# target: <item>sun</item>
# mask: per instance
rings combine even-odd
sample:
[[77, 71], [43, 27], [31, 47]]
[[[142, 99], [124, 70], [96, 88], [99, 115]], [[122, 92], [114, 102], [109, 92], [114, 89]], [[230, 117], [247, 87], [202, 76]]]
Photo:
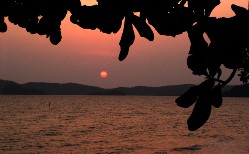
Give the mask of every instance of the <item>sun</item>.
[[108, 75], [109, 74], [105, 71], [102, 71], [100, 74], [100, 75], [102, 78], [106, 78]]

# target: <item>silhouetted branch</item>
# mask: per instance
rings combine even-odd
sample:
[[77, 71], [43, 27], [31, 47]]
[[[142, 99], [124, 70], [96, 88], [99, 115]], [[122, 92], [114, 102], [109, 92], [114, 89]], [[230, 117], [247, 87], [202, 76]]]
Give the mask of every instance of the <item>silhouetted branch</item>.
[[233, 69], [233, 71], [230, 75], [227, 80], [223, 82], [220, 86], [221, 88], [228, 84], [234, 77], [237, 71], [237, 69]]

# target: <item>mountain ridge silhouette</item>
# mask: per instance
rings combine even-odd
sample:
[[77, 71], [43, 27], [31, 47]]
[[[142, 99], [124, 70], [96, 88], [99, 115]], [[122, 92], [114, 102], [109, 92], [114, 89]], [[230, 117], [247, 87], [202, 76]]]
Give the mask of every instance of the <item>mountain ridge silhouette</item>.
[[[149, 96], [178, 96], [185, 92], [188, 89], [194, 85], [192, 84], [169, 85], [156, 87], [146, 86], [122, 87], [120, 87], [107, 89], [99, 87], [80, 84], [71, 82], [67, 83], [60, 83], [38, 82], [29, 82], [22, 84], [13, 81], [5, 80], [0, 80], [0, 95], [126, 95]], [[244, 85], [230, 85], [226, 86], [223, 90], [223, 96], [230, 97], [249, 97], [249, 93], [246, 93], [246, 91], [249, 91], [249, 84]], [[239, 92], [243, 90], [243, 93]]]

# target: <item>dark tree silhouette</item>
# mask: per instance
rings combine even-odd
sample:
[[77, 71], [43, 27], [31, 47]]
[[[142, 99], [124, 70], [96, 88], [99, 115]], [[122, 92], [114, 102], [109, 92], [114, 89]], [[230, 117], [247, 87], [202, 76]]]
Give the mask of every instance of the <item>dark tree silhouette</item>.
[[[192, 87], [185, 93], [176, 100], [177, 105], [185, 108], [189, 107], [195, 103], [193, 111], [187, 122], [189, 130], [194, 131], [201, 127], [209, 118], [211, 111], [211, 106], [218, 108], [222, 105], [221, 89], [232, 80], [238, 70], [240, 79], [243, 83], [247, 83], [249, 79], [249, 53], [248, 49], [249, 45], [249, 32], [248, 28], [249, 10], [235, 5], [230, 6], [236, 15], [230, 18], [221, 18], [209, 17], [213, 9], [220, 4], [220, 0], [156, 0], [152, 2], [148, 0], [97, 0], [98, 5], [90, 6], [86, 6], [81, 4], [80, 0], [35, 0], [1, 0], [0, 5], [0, 32], [7, 32], [7, 26], [5, 22], [6, 17], [12, 23], [25, 29], [32, 34], [46, 35], [52, 44], [57, 45], [62, 39], [60, 28], [61, 22], [65, 17], [69, 10], [71, 14], [70, 21], [85, 29], [89, 29], [93, 30], [98, 29], [104, 33], [116, 33], [120, 30], [123, 18], [125, 20], [122, 36], [119, 44], [121, 48], [119, 58], [120, 62], [128, 56], [130, 46], [134, 43], [135, 37], [133, 27], [136, 28], [140, 36], [152, 41], [154, 40], [154, 34], [150, 27], [153, 26], [160, 35], [175, 36], [187, 32], [191, 44], [187, 61], [187, 65], [192, 71], [194, 75], [202, 75], [206, 76], [206, 80], [199, 85]], [[230, 76], [225, 80], [220, 79], [222, 74], [221, 65], [233, 70]], [[211, 43], [207, 43], [203, 36], [205, 32]], [[141, 14], [139, 16], [135, 15], [135, 11]]]

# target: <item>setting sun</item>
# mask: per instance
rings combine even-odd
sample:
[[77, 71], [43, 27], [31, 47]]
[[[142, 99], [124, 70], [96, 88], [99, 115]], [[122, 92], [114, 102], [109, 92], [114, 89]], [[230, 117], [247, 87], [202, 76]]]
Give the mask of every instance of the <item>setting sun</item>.
[[102, 78], [106, 78], [108, 75], [109, 74], [105, 71], [102, 71], [100, 74], [100, 75]]

